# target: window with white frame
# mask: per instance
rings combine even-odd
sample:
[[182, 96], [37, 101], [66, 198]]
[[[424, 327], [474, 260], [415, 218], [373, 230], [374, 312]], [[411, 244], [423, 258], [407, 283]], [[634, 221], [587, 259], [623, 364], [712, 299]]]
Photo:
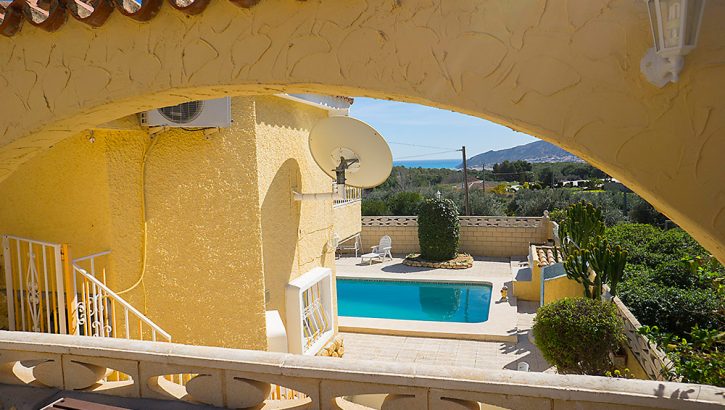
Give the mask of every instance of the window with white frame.
[[324, 268], [315, 268], [287, 284], [286, 295], [286, 311], [289, 352], [293, 353], [314, 355], [334, 337], [334, 323], [335, 319], [332, 309], [333, 304], [332, 279], [332, 273], [330, 269]]

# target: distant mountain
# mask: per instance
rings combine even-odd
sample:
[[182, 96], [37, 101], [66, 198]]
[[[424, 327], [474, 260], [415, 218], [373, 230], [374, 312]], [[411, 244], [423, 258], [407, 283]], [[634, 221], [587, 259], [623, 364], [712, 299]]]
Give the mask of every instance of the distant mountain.
[[493, 151], [493, 150], [473, 156], [468, 161], [468, 167], [480, 167], [484, 164], [489, 167], [496, 163], [500, 163], [506, 160], [510, 161], [523, 160], [533, 163], [554, 162], [584, 162], [583, 160], [552, 144], [545, 141], [537, 141], [531, 143], [501, 150]]

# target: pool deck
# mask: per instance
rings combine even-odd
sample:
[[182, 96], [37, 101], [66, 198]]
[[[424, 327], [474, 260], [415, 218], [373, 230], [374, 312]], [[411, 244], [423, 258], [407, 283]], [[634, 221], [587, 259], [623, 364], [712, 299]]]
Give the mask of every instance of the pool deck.
[[356, 278], [431, 281], [464, 282], [488, 284], [492, 286], [492, 300], [487, 321], [482, 323], [464, 323], [416, 321], [351, 317], [340, 316], [338, 324], [341, 332], [376, 334], [394, 336], [431, 337], [446, 339], [490, 341], [517, 343], [519, 334], [516, 299], [510, 297], [508, 301], [500, 301], [500, 289], [505, 284], [511, 289], [512, 272], [509, 258], [476, 258], [472, 268], [457, 270], [408, 267], [402, 264], [402, 258], [397, 257], [381, 263], [361, 264], [359, 258], [341, 257], [336, 262], [337, 278]]
[[540, 372], [555, 373], [555, 369], [543, 357], [538, 349], [531, 341], [528, 336], [537, 304], [530, 302], [521, 302], [518, 307], [518, 324], [519, 332], [516, 343], [495, 342], [382, 335], [344, 332], [340, 334], [344, 337], [345, 353], [342, 360], [353, 359], [374, 360], [403, 363], [415, 363], [444, 366], [468, 367], [482, 369], [504, 369], [517, 370], [519, 363], [526, 362], [531, 372]]

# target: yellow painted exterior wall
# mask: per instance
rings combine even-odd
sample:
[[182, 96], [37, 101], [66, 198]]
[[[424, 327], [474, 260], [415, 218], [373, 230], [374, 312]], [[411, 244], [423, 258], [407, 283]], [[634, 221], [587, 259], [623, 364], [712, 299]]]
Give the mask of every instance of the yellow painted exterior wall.
[[584, 290], [581, 284], [565, 276], [561, 276], [556, 278], [547, 280], [544, 281], [544, 305], [564, 298], [583, 297], [584, 295]]
[[[357, 234], [360, 234], [362, 230], [361, 217], [361, 202], [358, 201], [333, 208], [333, 215], [335, 230], [335, 232], [341, 240]], [[352, 243], [352, 242], [344, 244], [347, 245]]]
[[656, 89], [640, 74], [640, 60], [652, 43], [645, 4], [631, 0], [558, 1], [458, 0], [441, 9], [437, 2], [398, 2], [386, 0], [351, 0], [343, 6], [336, 0], [321, 0], [316, 2], [264, 1], [247, 10], [226, 2], [213, 3], [197, 16], [188, 16], [164, 4], [156, 18], [142, 24], [117, 14], [97, 29], [71, 19], [53, 34], [27, 24], [14, 38], [0, 40], [0, 113], [0, 174], [3, 179], [24, 163], [67, 138], [98, 125], [149, 108], [223, 95], [266, 94], [282, 91], [371, 96], [421, 103], [482, 117], [553, 142], [616, 177], [679, 224], [721, 260], [725, 261], [725, 172], [720, 155], [725, 149], [725, 37], [722, 22], [725, 18], [725, 1], [708, 2], [697, 47], [688, 55], [678, 83]]
[[[307, 192], [330, 192], [332, 180], [319, 169], [310, 156], [307, 139], [312, 124], [328, 115], [325, 110], [271, 96], [267, 97], [239, 97], [232, 99], [232, 127], [206, 137], [203, 132], [169, 129], [151, 136], [139, 126], [135, 116], [125, 117], [66, 139], [29, 161], [0, 184], [0, 232], [60, 243], [69, 243], [74, 257], [111, 249], [107, 285], [172, 335], [173, 342], [252, 349], [266, 349], [265, 310], [278, 309], [284, 319], [284, 289], [288, 281], [317, 266], [334, 267], [334, 250], [329, 247], [335, 223], [331, 200], [301, 203], [292, 200], [291, 189]], [[146, 268], [142, 281], [144, 225], [142, 203], [146, 202]], [[361, 222], [359, 213], [347, 215], [354, 220], [343, 221], [344, 230]], [[142, 176], [145, 171], [145, 187], [142, 191]], [[265, 305], [265, 289], [270, 297]]]
[[[305, 193], [331, 192], [331, 178], [322, 172], [314, 161], [309, 151], [308, 138], [309, 132], [315, 122], [328, 116], [327, 111], [271, 96], [255, 97], [255, 131], [257, 140], [258, 178], [262, 226], [265, 286], [268, 291], [267, 310], [278, 310], [285, 321], [285, 285], [291, 280], [318, 266], [329, 267], [334, 271], [334, 250], [330, 245], [335, 227], [331, 200], [317, 201], [295, 201], [292, 196], [292, 190]], [[360, 222], [360, 213], [350, 216]]]
[[103, 187], [109, 185], [106, 167], [106, 147], [102, 141], [89, 142], [90, 133], [84, 132], [62, 141], [52, 148], [35, 157], [12, 175], [0, 183], [0, 233], [57, 243], [63, 243], [69, 237], [75, 238], [72, 251], [74, 255], [79, 256], [106, 250], [111, 244], [111, 229], [108, 218], [111, 201]]
[[540, 300], [541, 269], [536, 262], [531, 268], [531, 281], [513, 281], [513, 294], [520, 300], [539, 302]]

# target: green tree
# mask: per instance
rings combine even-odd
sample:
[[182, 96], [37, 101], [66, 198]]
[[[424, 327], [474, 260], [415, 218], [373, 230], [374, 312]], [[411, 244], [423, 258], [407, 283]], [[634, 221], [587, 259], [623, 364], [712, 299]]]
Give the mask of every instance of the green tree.
[[364, 216], [380, 216], [389, 215], [390, 213], [385, 202], [381, 200], [375, 199], [363, 199], [361, 205], [361, 214]]
[[390, 196], [387, 201], [387, 206], [391, 214], [398, 216], [405, 216], [416, 215], [419, 206], [423, 199], [423, 198], [418, 192], [399, 192]]
[[479, 190], [470, 192], [471, 213], [472, 215], [485, 216], [502, 216], [506, 215], [506, 208], [504, 202], [498, 197], [500, 196], [490, 193], [485, 193], [481, 190]]

